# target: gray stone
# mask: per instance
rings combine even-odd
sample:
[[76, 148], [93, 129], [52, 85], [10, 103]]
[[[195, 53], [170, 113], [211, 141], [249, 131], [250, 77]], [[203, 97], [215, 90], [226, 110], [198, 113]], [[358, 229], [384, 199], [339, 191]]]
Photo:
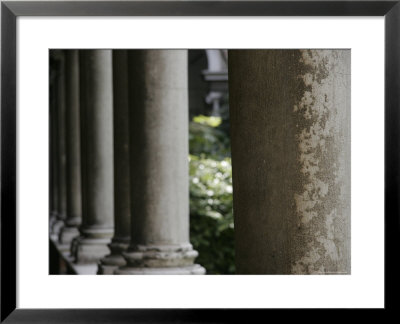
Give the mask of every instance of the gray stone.
[[[50, 228], [51, 234], [58, 236], [59, 236], [61, 230], [64, 226], [64, 220], [57, 218], [58, 219], [53, 219], [51, 225], [51, 230]], [[57, 217], [59, 217], [59, 214], [57, 214]]]
[[110, 251], [107, 246], [111, 239], [107, 237], [104, 238], [98, 237], [93, 238], [89, 237], [85, 234], [77, 238], [76, 242], [74, 244], [74, 251], [73, 249], [75, 259], [75, 263], [81, 264], [96, 263]]
[[131, 227], [131, 244], [124, 256], [128, 264], [116, 270], [115, 274], [166, 274], [181, 273], [204, 272], [204, 268], [192, 264], [197, 254], [189, 242], [188, 132], [187, 50], [133, 50], [128, 52], [129, 89], [130, 147], [131, 166], [130, 170], [131, 184], [131, 206], [132, 210]]
[[193, 265], [185, 267], [186, 266], [182, 266], [174, 268], [170, 267], [160, 268], [149, 268], [137, 267], [139, 268], [125, 267], [119, 268], [116, 274], [121, 275], [205, 275], [205, 269], [201, 266], [197, 264], [193, 264]]
[[350, 50], [230, 50], [229, 55], [229, 80], [231, 128], [236, 259], [237, 273], [242, 274], [350, 274], [350, 59]]
[[98, 274], [113, 274], [115, 269], [126, 264], [125, 260], [121, 253], [127, 249], [130, 241], [130, 222], [131, 218], [130, 201], [129, 155], [129, 118], [127, 57], [127, 50], [113, 50], [113, 72], [114, 128], [114, 235], [111, 243], [109, 246], [111, 253], [103, 258], [99, 264]]
[[130, 243], [125, 241], [118, 243], [116, 238], [114, 237], [109, 245], [108, 244], [111, 253], [102, 258], [98, 266], [98, 274], [110, 274], [108, 275], [114, 274], [114, 271], [120, 267], [125, 266], [126, 262], [122, 254], [127, 248]]
[[50, 73], [50, 94], [49, 98], [50, 100], [49, 104], [50, 132], [50, 137], [49, 141], [50, 149], [50, 157], [49, 161], [50, 169], [50, 205], [50, 212], [49, 229], [51, 234], [53, 224], [54, 224], [57, 219], [58, 211], [58, 166], [57, 161], [58, 159], [57, 148], [57, 88], [56, 84], [57, 78], [57, 66], [56, 68], [57, 61], [50, 51], [50, 62], [51, 66]]
[[96, 262], [109, 251], [107, 246], [113, 234], [114, 199], [113, 192], [113, 122], [112, 73], [112, 58], [110, 50], [81, 50], [79, 54], [80, 80], [81, 140], [82, 190], [82, 224], [80, 228], [81, 236], [74, 249], [76, 263]]
[[80, 233], [77, 227], [75, 226], [64, 226], [60, 229], [58, 243], [63, 247], [62, 250], [69, 251], [72, 240], [80, 235]]
[[58, 205], [56, 214], [57, 219], [52, 222], [51, 232], [54, 234], [58, 234], [63, 225], [66, 218], [66, 163], [66, 147], [65, 118], [66, 114], [65, 91], [65, 61], [64, 52], [61, 50], [55, 50], [54, 55], [57, 61], [58, 69], [57, 77], [55, 81], [55, 90], [57, 99], [56, 102], [56, 113], [55, 115], [57, 119], [56, 143], [56, 150], [55, 154], [56, 156], [58, 188], [57, 197], [58, 197], [57, 201]]
[[80, 148], [80, 120], [79, 97], [79, 56], [77, 50], [65, 50], [65, 67], [66, 115], [66, 158], [67, 156], [66, 170], [67, 174], [66, 181], [67, 212], [65, 221], [65, 225], [61, 230], [59, 238], [60, 245], [69, 245], [72, 239], [79, 234], [78, 227], [81, 223], [82, 206], [81, 199], [81, 171]]

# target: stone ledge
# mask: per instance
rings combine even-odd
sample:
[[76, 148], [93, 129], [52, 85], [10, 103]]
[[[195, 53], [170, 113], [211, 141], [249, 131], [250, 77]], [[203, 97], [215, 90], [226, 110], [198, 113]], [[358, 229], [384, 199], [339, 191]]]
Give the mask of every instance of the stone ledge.
[[67, 274], [82, 275], [96, 275], [98, 267], [97, 263], [77, 264], [73, 262], [73, 257], [71, 257], [69, 249], [66, 249], [65, 246], [59, 243], [56, 236], [52, 235], [50, 238], [50, 242], [56, 250], [59, 256], [63, 261], [66, 265], [67, 269]]

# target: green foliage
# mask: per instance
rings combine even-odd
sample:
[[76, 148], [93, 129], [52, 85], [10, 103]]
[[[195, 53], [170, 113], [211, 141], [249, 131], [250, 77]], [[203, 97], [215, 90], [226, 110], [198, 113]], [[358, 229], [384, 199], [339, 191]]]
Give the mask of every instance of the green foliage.
[[195, 249], [200, 253], [196, 261], [205, 267], [208, 274], [231, 274], [235, 273], [234, 260], [234, 239], [232, 205], [232, 175], [229, 140], [225, 132], [217, 128], [222, 122], [217, 122], [216, 117], [196, 116], [190, 126], [190, 154], [189, 158], [190, 172], [190, 210], [191, 220], [190, 224], [191, 236], [191, 241]]
[[[226, 133], [217, 128], [209, 125], [212, 124], [216, 124], [213, 122], [207, 122], [203, 121], [207, 118], [203, 115], [199, 122], [195, 122], [196, 118], [198, 120], [196, 116], [193, 121], [189, 125], [189, 149], [191, 154], [200, 157], [205, 158], [209, 158], [219, 160], [230, 156], [230, 143], [229, 138]], [[208, 117], [209, 118], [218, 118], [216, 117]]]
[[214, 127], [218, 127], [222, 122], [222, 117], [210, 116], [199, 115], [194, 117], [193, 120], [195, 123], [209, 126]]

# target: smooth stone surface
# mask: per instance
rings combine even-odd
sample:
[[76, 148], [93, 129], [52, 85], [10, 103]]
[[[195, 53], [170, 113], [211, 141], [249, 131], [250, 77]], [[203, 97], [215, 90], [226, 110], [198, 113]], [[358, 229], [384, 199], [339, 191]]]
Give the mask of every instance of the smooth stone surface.
[[65, 70], [65, 54], [63, 50], [56, 50], [58, 53], [59, 68], [56, 82], [57, 100], [57, 148], [58, 192], [58, 206], [57, 211], [59, 220], [65, 221], [67, 212], [67, 194], [66, 183], [67, 179], [66, 170], [66, 104], [65, 83], [66, 79]]
[[131, 104], [130, 115], [131, 179], [131, 207], [134, 212], [131, 231], [132, 245], [162, 244], [182, 244], [189, 242], [189, 221], [188, 138], [188, 111], [187, 50], [133, 50], [128, 52], [128, 65], [130, 80], [129, 99]]
[[70, 265], [73, 269], [76, 274], [81, 275], [96, 275], [97, 268], [97, 264], [95, 263], [82, 264], [78, 264], [70, 263]]
[[127, 50], [113, 50], [113, 97], [114, 107], [113, 111], [114, 131], [114, 236], [113, 243], [124, 242], [129, 242], [131, 231], [130, 180], [129, 136], [129, 100], [128, 91]]
[[188, 73], [187, 50], [133, 50], [128, 52], [129, 94], [130, 110], [129, 109], [131, 202], [132, 215], [131, 222], [131, 242], [127, 251], [123, 253], [128, 265], [120, 268], [115, 273], [132, 274], [178, 274], [205, 273], [202, 267], [192, 265], [197, 253], [193, 250], [189, 240], [189, 184], [188, 151]]
[[66, 172], [67, 176], [66, 181], [66, 188], [67, 208], [66, 223], [68, 227], [78, 227], [81, 223], [82, 212], [81, 189], [82, 188], [81, 181], [80, 133], [80, 105], [79, 100], [80, 96], [79, 91], [79, 56], [77, 50], [65, 50], [65, 65], [66, 69], [65, 73], [66, 111]]
[[114, 200], [113, 157], [113, 102], [112, 79], [112, 50], [79, 50], [80, 90], [81, 150], [82, 172], [82, 224], [80, 228], [81, 238], [75, 242], [72, 248], [77, 263], [84, 263], [97, 262], [109, 252], [108, 245], [113, 234]]
[[53, 244], [58, 252], [60, 258], [62, 258], [66, 263], [69, 270], [73, 272], [69, 274], [84, 275], [96, 275], [97, 265], [96, 263], [92, 262], [93, 263], [78, 264], [74, 263], [74, 258], [69, 251], [66, 250], [65, 247], [58, 242], [58, 237], [56, 236], [51, 236], [51, 244]]
[[68, 250], [70, 250], [70, 245], [72, 241], [74, 238], [79, 236], [80, 234], [79, 229], [78, 231], [77, 227], [70, 227], [64, 226], [61, 230], [59, 236], [59, 243], [63, 245], [66, 245]]
[[129, 130], [129, 112], [128, 89], [127, 54], [127, 50], [113, 50], [113, 97], [114, 107], [113, 111], [114, 133], [114, 235], [111, 243], [109, 246], [111, 253], [102, 259], [99, 264], [99, 274], [112, 274], [117, 267], [127, 264], [121, 253], [126, 250], [130, 242], [131, 220], [130, 191]]
[[51, 231], [52, 234], [58, 235], [63, 227], [64, 227], [64, 221], [60, 219], [56, 219], [52, 224]]
[[58, 158], [57, 139], [57, 94], [56, 80], [57, 74], [57, 64], [53, 54], [52, 55], [53, 50], [49, 52], [50, 60], [50, 72], [49, 81], [50, 85], [49, 102], [49, 119], [50, 125], [49, 129], [50, 135], [49, 142], [50, 140], [50, 157], [49, 161], [50, 173], [50, 183], [49, 181], [50, 189], [50, 230], [52, 225], [52, 224], [57, 217], [58, 201], [58, 167], [57, 162]]
[[52, 212], [50, 215], [49, 222], [49, 232], [52, 233], [53, 229], [53, 227], [55, 223], [57, 220], [57, 214], [56, 212]]
[[77, 241], [74, 253], [74, 262], [78, 264], [96, 263], [104, 256], [110, 252], [107, 246], [110, 241], [109, 239], [103, 239], [99, 238], [95, 239], [83, 238], [85, 237], [80, 237]]
[[141, 268], [123, 267], [116, 270], [114, 274], [119, 275], [205, 275], [205, 270], [201, 265], [195, 264], [190, 266], [184, 267], [179, 267], [173, 268], [175, 267], [155, 268]]
[[82, 177], [83, 213], [82, 228], [101, 228], [113, 233], [114, 198], [113, 163], [113, 103], [112, 80], [112, 58], [110, 50], [81, 50], [79, 58], [80, 66], [80, 93], [81, 123]]

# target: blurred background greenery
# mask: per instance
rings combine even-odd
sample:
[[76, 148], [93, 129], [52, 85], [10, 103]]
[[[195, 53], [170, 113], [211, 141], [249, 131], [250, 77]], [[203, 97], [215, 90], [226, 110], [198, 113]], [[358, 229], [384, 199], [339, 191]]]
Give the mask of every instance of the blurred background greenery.
[[234, 229], [232, 207], [232, 174], [230, 148], [228, 106], [221, 107], [219, 117], [202, 115], [194, 116], [189, 125], [190, 204], [190, 235], [193, 246], [200, 254], [195, 261], [205, 267], [208, 274], [235, 274], [234, 255]]

